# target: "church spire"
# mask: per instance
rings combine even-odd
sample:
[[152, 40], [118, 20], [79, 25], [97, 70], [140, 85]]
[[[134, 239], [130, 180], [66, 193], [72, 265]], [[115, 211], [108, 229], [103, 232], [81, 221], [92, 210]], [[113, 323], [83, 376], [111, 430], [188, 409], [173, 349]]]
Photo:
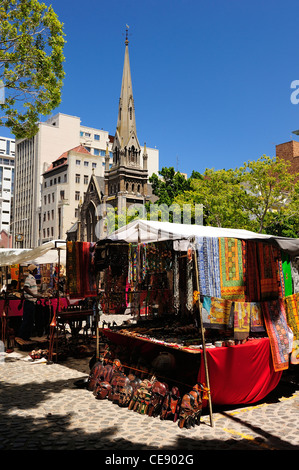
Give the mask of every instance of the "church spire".
[[126, 154], [129, 150], [135, 154], [140, 154], [140, 147], [137, 136], [134, 101], [130, 65], [128, 43], [129, 45], [128, 36], [128, 27], [127, 25], [125, 45], [125, 52], [123, 72], [121, 89], [121, 93], [119, 101], [118, 119], [113, 148], [114, 160], [114, 164], [119, 163], [119, 154], [122, 153]]

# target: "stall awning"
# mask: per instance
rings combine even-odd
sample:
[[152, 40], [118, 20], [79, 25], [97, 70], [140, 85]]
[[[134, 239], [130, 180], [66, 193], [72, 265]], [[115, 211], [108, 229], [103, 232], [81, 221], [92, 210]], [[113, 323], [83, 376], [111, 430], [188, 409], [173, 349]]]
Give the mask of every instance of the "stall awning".
[[287, 252], [291, 255], [295, 256], [299, 256], [299, 239], [280, 237], [252, 232], [247, 230], [212, 227], [199, 225], [181, 224], [166, 222], [139, 220], [134, 220], [129, 224], [120, 228], [106, 238], [113, 241], [125, 241], [129, 243], [145, 243], [166, 240], [177, 240], [176, 249], [186, 249], [183, 242], [195, 237], [238, 238], [236, 239], [262, 241], [277, 244], [279, 248]]
[[66, 264], [66, 245], [65, 241], [61, 240], [52, 240], [36, 248], [32, 249], [0, 249], [0, 266], [8, 266], [16, 264], [24, 264], [33, 263], [37, 265], [42, 264], [58, 263], [58, 248], [60, 251], [60, 263], [64, 265]]

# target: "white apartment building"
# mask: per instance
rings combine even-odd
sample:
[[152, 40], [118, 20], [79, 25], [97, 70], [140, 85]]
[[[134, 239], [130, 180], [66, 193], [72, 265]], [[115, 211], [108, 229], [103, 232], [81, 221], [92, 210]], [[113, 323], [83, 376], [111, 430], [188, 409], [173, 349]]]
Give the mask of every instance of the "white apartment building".
[[[14, 206], [13, 216], [14, 222], [12, 229], [14, 235], [13, 240], [18, 235], [22, 240], [22, 248], [34, 248], [44, 241], [42, 222], [44, 217], [42, 204], [43, 178], [43, 174], [49, 169], [51, 164], [60, 157], [63, 153], [75, 148], [82, 144], [92, 156], [97, 158], [97, 166], [95, 170], [96, 176], [104, 176], [106, 145], [111, 153], [113, 139], [107, 131], [82, 125], [79, 117], [59, 113], [44, 122], [39, 122], [39, 132], [31, 139], [16, 140], [15, 177]], [[147, 148], [148, 158], [148, 175], [159, 172], [159, 153], [158, 149]], [[76, 222], [73, 209], [70, 209], [70, 222]], [[46, 239], [55, 239], [54, 235], [47, 236], [47, 229], [51, 230], [52, 226], [46, 226]], [[60, 232], [62, 239], [67, 238], [64, 229]], [[63, 219], [66, 217], [67, 206], [65, 202]], [[19, 243], [13, 245], [20, 248]]]
[[43, 175], [41, 210], [41, 223], [40, 232], [41, 236], [40, 243], [44, 243], [52, 239], [66, 239], [66, 232], [77, 220], [79, 203], [82, 202], [91, 176], [93, 172], [101, 171], [102, 162], [99, 156], [90, 153], [83, 145], [80, 145], [64, 153], [51, 165]]
[[13, 198], [14, 184], [14, 176], [15, 154], [15, 140], [10, 138], [0, 137], [0, 231], [5, 230], [9, 235], [11, 232], [11, 222]]

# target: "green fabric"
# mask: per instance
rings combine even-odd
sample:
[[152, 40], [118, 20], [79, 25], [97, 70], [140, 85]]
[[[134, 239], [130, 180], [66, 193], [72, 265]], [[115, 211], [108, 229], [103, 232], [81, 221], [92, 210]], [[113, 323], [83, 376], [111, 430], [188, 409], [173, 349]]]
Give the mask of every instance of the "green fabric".
[[291, 266], [290, 259], [288, 254], [284, 252], [282, 252], [282, 265], [284, 278], [285, 290], [285, 296], [292, 295], [293, 291], [292, 290], [292, 283]]

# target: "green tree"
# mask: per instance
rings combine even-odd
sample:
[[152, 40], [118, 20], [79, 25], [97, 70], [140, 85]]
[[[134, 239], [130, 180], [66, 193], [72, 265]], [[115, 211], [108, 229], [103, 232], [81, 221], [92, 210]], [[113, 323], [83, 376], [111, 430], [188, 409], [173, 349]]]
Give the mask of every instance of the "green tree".
[[254, 229], [260, 233], [269, 231], [275, 222], [280, 220], [290, 218], [292, 211], [294, 216], [298, 210], [298, 201], [296, 179], [299, 175], [290, 174], [290, 163], [282, 159], [264, 155], [256, 161], [248, 161], [240, 170], [242, 174], [242, 182], [246, 191], [243, 198], [240, 202], [243, 208], [250, 216], [254, 223]]
[[185, 204], [202, 204], [203, 208], [203, 225], [222, 227], [236, 228], [242, 225], [242, 227], [250, 228], [250, 222], [248, 214], [244, 213], [239, 203], [240, 200], [243, 196], [244, 189], [240, 183], [241, 179], [241, 174], [238, 169], [222, 170], [206, 169], [203, 175], [193, 171], [189, 182], [190, 189], [178, 195], [175, 199], [175, 203], [179, 204], [181, 207]]
[[64, 77], [63, 63], [64, 59], [63, 50], [65, 43], [63, 28], [51, 6], [47, 7], [37, 0], [0, 0], [0, 77], [5, 90], [5, 98], [0, 105], [2, 111], [0, 117], [0, 125], [10, 128], [16, 138], [31, 137], [38, 131], [37, 123], [40, 114], [47, 115], [58, 106], [61, 100], [62, 81]]
[[163, 178], [159, 178], [155, 173], [149, 178], [149, 182], [152, 184], [152, 188], [153, 194], [158, 197], [157, 204], [166, 204], [168, 207], [172, 204], [176, 196], [181, 193], [189, 189], [190, 185], [188, 180], [180, 173], [175, 171], [173, 167], [167, 168], [168, 167], [163, 167], [159, 174]]
[[181, 206], [186, 203], [203, 204], [203, 219], [205, 225], [221, 227], [244, 229], [262, 233], [270, 233], [274, 235], [291, 236], [297, 236], [299, 229], [298, 223], [299, 219], [299, 183], [296, 183], [299, 175], [292, 175], [289, 171], [289, 163], [284, 160], [269, 157], [264, 155], [256, 161], [249, 161], [239, 168], [227, 170], [206, 169], [203, 174], [193, 171], [190, 181], [190, 189], [176, 196], [174, 202]]

